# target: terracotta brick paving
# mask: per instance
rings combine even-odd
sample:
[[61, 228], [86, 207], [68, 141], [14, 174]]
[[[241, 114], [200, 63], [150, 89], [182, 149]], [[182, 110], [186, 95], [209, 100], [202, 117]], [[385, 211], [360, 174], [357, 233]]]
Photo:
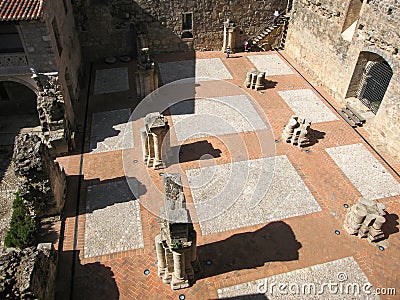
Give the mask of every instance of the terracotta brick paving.
[[[251, 159], [274, 155], [287, 155], [293, 165], [321, 207], [321, 212], [270, 223], [202, 236], [199, 225], [195, 223], [195, 228], [198, 233], [198, 252], [202, 270], [193, 286], [179, 291], [173, 291], [157, 277], [156, 259], [153, 242], [159, 231], [157, 216], [144, 207], [162, 205], [162, 179], [158, 171], [148, 170], [140, 162], [141, 154], [136, 151], [116, 151], [83, 155], [82, 173], [80, 178], [81, 154], [57, 159], [67, 172], [71, 184], [65, 210], [65, 222], [57, 299], [67, 299], [70, 292], [70, 281], [73, 276], [73, 299], [178, 299], [179, 294], [185, 294], [186, 299], [217, 299], [217, 288], [229, 286], [350, 256], [354, 257], [371, 282], [376, 287], [395, 287], [400, 294], [400, 284], [398, 259], [400, 255], [400, 237], [396, 217], [400, 212], [400, 196], [378, 200], [386, 204], [389, 215], [385, 230], [391, 233], [389, 240], [390, 246], [384, 251], [380, 251], [366, 241], [346, 235], [342, 226], [347, 209], [342, 204], [354, 204], [361, 195], [326, 152], [326, 148], [358, 143], [363, 143], [370, 148], [348, 124], [342, 120], [320, 123], [312, 125], [315, 135], [320, 137], [310, 149], [309, 153], [280, 141], [281, 130], [293, 113], [282, 98], [278, 95], [277, 91], [312, 87], [298, 73], [291, 75], [269, 77], [277, 84], [260, 92], [244, 89], [259, 105], [267, 117], [278, 142], [270, 146], [267, 153], [262, 153], [255, 133], [244, 133], [186, 141], [187, 144], [206, 140], [213, 148], [221, 151], [220, 157], [214, 158], [214, 163], [221, 164], [236, 160]], [[139, 159], [139, 164], [126, 166], [128, 171], [138, 175], [145, 191], [141, 198], [141, 214], [145, 248], [83, 259], [85, 221], [85, 197], [87, 187], [102, 182], [125, 177], [122, 158]], [[90, 130], [91, 113], [105, 110], [134, 107], [135, 90], [113, 96], [111, 101], [104, 95], [90, 96], [88, 120], [85, 143], [87, 149]], [[235, 54], [236, 58], [227, 59], [220, 52], [203, 52], [195, 54], [196, 58], [220, 58], [235, 79], [226, 80], [237, 86], [242, 86], [247, 70], [253, 66], [243, 53]], [[209, 96], [231, 95], [229, 90], [218, 89], [218, 84], [202, 83]], [[199, 167], [198, 161], [189, 159], [194, 155], [188, 155], [187, 160], [179, 165], [183, 170]], [[232, 145], [239, 141], [246, 145], [246, 154], [236, 152]], [[76, 215], [77, 183], [80, 179], [79, 214]], [[184, 188], [189, 208], [193, 201], [189, 189]], [[273, 237], [273, 242], [268, 243], [260, 237], [266, 234]], [[203, 151], [189, 146], [181, 159], [185, 160], [186, 152]], [[325, 92], [320, 91], [336, 107], [340, 107]], [[387, 158], [396, 170], [400, 170], [399, 165], [391, 159]], [[159, 58], [164, 61], [176, 59], [172, 55]], [[71, 276], [72, 258], [75, 254], [74, 272]], [[135, 69], [133, 62], [129, 66], [130, 77]], [[207, 259], [214, 261], [210, 267], [204, 263]], [[385, 163], [372, 151], [375, 157], [386, 167]], [[145, 269], [151, 270], [149, 276], [143, 273]], [[191, 207], [191, 215], [196, 219], [195, 212]], [[147, 178], [141, 178], [139, 174], [148, 174]], [[334, 234], [336, 229], [342, 231], [340, 235]], [[363, 135], [368, 136], [364, 130], [359, 129]], [[184, 184], [187, 179], [182, 172]], [[393, 172], [389, 170], [396, 179], [400, 181]]]

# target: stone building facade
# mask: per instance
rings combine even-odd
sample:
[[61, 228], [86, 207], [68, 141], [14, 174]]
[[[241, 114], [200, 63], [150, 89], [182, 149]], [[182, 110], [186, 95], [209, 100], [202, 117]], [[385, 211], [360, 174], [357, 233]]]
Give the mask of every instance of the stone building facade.
[[168, 1], [144, 0], [131, 1], [115, 0], [106, 1], [90, 0], [77, 0], [74, 5], [77, 12], [76, 19], [77, 25], [80, 31], [82, 46], [84, 53], [92, 58], [101, 58], [110, 55], [118, 55], [135, 54], [136, 48], [136, 38], [144, 38], [145, 42], [141, 43], [141, 47], [149, 47], [152, 54], [171, 52], [183, 52], [193, 50], [222, 50], [224, 23], [227, 19], [235, 23], [237, 36], [236, 43], [236, 48], [242, 48], [244, 40], [254, 36], [265, 29], [267, 22], [272, 21], [274, 10], [284, 13], [289, 1], [273, 0], [269, 1], [247, 0], [236, 0], [230, 1], [218, 0], [180, 1], [176, 0]]
[[[49, 77], [50, 84], [57, 77], [57, 89], [62, 97], [63, 106], [65, 137], [66, 142], [70, 141], [70, 136], [76, 126], [73, 108], [73, 103], [78, 96], [79, 88], [79, 77], [82, 71], [80, 46], [74, 23], [74, 16], [71, 1], [48, 1], [44, 0], [31, 2], [19, 0], [3, 1], [0, 8], [0, 81], [1, 97], [0, 107], [10, 110], [10, 113], [15, 113], [18, 107], [10, 102], [16, 102], [15, 92], [18, 88], [18, 83], [26, 86], [38, 96], [43, 90], [32, 77], [32, 75], [43, 74], [42, 78]], [[58, 152], [65, 152], [65, 147]], [[51, 116], [45, 116], [51, 119]]]
[[396, 155], [400, 146], [400, 103], [399, 99], [400, 89], [399, 57], [400, 35], [398, 30], [400, 23], [400, 6], [397, 1], [379, 0], [343, 0], [339, 1], [317, 0], [296, 0], [293, 4], [293, 9], [286, 42], [286, 52], [300, 64], [311, 76], [314, 81], [330, 93], [336, 99], [344, 104], [350, 101], [355, 104], [364, 103], [360, 106], [369, 108], [371, 117], [367, 125], [375, 141], [386, 146], [391, 153]]

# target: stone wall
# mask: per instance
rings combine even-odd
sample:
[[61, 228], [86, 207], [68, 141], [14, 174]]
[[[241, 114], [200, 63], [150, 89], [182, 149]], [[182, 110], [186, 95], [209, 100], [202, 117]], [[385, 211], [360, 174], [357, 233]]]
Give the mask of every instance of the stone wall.
[[[59, 81], [65, 104], [66, 120], [70, 123], [72, 128], [75, 128], [75, 118], [72, 105], [77, 100], [79, 93], [79, 83], [80, 77], [83, 73], [81, 53], [81, 49], [75, 24], [73, 7], [70, 0], [63, 1], [46, 1], [45, 4], [43, 20], [51, 37], [51, 44], [54, 51], [53, 56], [56, 61]], [[58, 39], [59, 46], [56, 44]], [[57, 38], [57, 30], [59, 35]]]
[[6, 253], [0, 256], [0, 299], [40, 299], [47, 300], [54, 299], [55, 293], [55, 283], [57, 268], [57, 252], [53, 249], [51, 244], [40, 244], [36, 247], [27, 248], [23, 250], [11, 249]]
[[59, 214], [62, 210], [64, 206], [66, 186], [66, 176], [64, 172], [57, 163], [50, 157], [48, 149], [42, 142], [39, 136], [32, 134], [22, 134], [16, 137], [14, 148], [13, 158], [14, 170], [19, 179], [19, 194], [25, 199], [31, 214], [37, 217]]
[[286, 51], [306, 72], [310, 74], [315, 84], [321, 86], [340, 102], [345, 103], [348, 90], [355, 88], [350, 85], [357, 62], [362, 51], [366, 51], [378, 54], [386, 60], [392, 68], [394, 74], [376, 117], [370, 127], [371, 132], [376, 133], [376, 138], [380, 137], [381, 141], [393, 150], [400, 146], [399, 118], [400, 113], [399, 96], [400, 92], [399, 81], [399, 60], [398, 45], [400, 45], [399, 24], [399, 5], [388, 0], [382, 1], [364, 1], [354, 35], [350, 41], [345, 40], [341, 35], [343, 27], [347, 26], [348, 18], [354, 18], [353, 0], [330, 1], [326, 0], [296, 0], [293, 5], [293, 9], [286, 42]]
[[49, 31], [45, 23], [41, 21], [31, 21], [29, 22], [21, 22], [19, 23], [21, 38], [22, 38], [29, 66], [29, 67], [34, 69], [38, 72], [52, 72], [57, 70], [57, 66], [56, 62], [53, 48], [51, 43], [51, 39]]
[[[177, 52], [190, 51], [193, 47], [197, 50], [220, 50], [222, 46], [223, 34], [223, 22], [229, 19], [237, 24], [238, 46], [245, 39], [255, 35], [264, 29], [266, 23], [273, 19], [273, 14], [275, 10], [283, 11], [287, 5], [287, 1], [270, 0], [272, 1], [240, 0], [227, 1], [221, 0], [180, 1], [176, 0], [170, 1], [145, 0], [129, 1], [118, 0], [104, 1], [90, 1], [78, 0], [75, 5], [77, 25], [81, 33], [81, 41], [84, 52], [92, 57], [102, 57], [110, 55], [118, 55], [131, 54], [135, 52], [135, 35], [145, 33], [147, 37], [147, 45], [153, 53]], [[193, 13], [193, 39], [181, 39], [182, 33], [182, 13]]]

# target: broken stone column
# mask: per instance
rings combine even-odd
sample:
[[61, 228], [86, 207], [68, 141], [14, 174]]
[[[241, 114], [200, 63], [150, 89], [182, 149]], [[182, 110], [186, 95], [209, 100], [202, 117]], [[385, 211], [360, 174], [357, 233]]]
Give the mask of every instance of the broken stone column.
[[[164, 116], [157, 112], [148, 114], [144, 119], [145, 127], [141, 129], [140, 133], [141, 133], [142, 148], [143, 154], [143, 159], [147, 166], [156, 169], [164, 168], [163, 155], [164, 154], [164, 158], [168, 154], [170, 149], [168, 133], [169, 133], [169, 129], [168, 120]], [[163, 150], [165, 150], [163, 154]]]
[[74, 139], [74, 126], [75, 122], [73, 112], [66, 113], [65, 108], [65, 103], [60, 84], [57, 71], [52, 73], [45, 73], [33, 74], [32, 79], [36, 82], [39, 91], [37, 99], [37, 108], [42, 129], [43, 140], [54, 155], [63, 154], [67, 153], [69, 149], [72, 149], [75, 142]]
[[246, 78], [244, 82], [244, 86], [247, 88], [258, 90], [264, 87], [265, 81], [265, 72], [258, 72], [257, 69], [253, 68], [246, 73]]
[[258, 73], [255, 86], [255, 90], [258, 90], [264, 87], [265, 79], [265, 72], [262, 72]]
[[235, 28], [236, 28], [235, 24], [228, 19], [227, 20], [227, 21], [223, 23], [224, 25], [224, 31], [222, 52], [225, 53], [228, 46], [229, 46], [233, 54], [235, 43]]
[[352, 235], [358, 235], [359, 238], [367, 238], [370, 243], [378, 242], [384, 239], [384, 234], [382, 230], [382, 227], [386, 220], [383, 216], [386, 214], [384, 205], [380, 203], [377, 203], [374, 201], [361, 198], [356, 204], [351, 207], [345, 218], [344, 225], [345, 230]]
[[138, 61], [138, 65], [136, 81], [137, 81], [138, 93], [141, 100], [158, 88], [158, 75], [156, 71], [155, 64], [151, 59], [150, 56], [149, 48], [142, 48], [139, 50]]
[[158, 276], [162, 278], [164, 283], [170, 283], [172, 289], [175, 290], [189, 287], [194, 277], [195, 272], [199, 272], [199, 264], [197, 256], [196, 233], [192, 224], [189, 212], [186, 208], [186, 202], [181, 181], [179, 174], [165, 174], [164, 179], [165, 204], [161, 211], [161, 217], [160, 228], [161, 234], [157, 235], [155, 242], [157, 254]]
[[282, 138], [286, 143], [290, 143], [299, 147], [304, 147], [310, 144], [309, 134], [309, 130], [311, 125], [311, 122], [303, 118], [293, 115], [284, 129], [282, 133]]

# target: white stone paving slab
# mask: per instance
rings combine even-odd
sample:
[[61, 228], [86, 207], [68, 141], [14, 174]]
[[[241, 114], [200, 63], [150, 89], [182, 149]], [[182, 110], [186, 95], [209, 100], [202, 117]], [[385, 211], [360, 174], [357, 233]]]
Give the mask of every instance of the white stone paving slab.
[[379, 299], [379, 296], [371, 294], [374, 290], [367, 277], [352, 256], [344, 258], [276, 275], [248, 282], [233, 286], [225, 287], [217, 290], [219, 299], [239, 297], [242, 299], [321, 299]]
[[91, 153], [96, 153], [124, 149], [133, 148], [133, 139], [132, 122], [129, 121], [130, 115], [130, 109], [121, 109], [123, 110], [118, 110], [94, 113], [92, 117], [92, 122], [90, 142], [90, 149]]
[[87, 189], [84, 253], [85, 258], [140, 248], [144, 247], [143, 241], [139, 199], [136, 200], [134, 194], [137, 195], [137, 191], [131, 192], [130, 186], [137, 189], [137, 183], [132, 180], [129, 185], [125, 180], [118, 181], [91, 186]]
[[302, 89], [298, 90], [279, 91], [278, 93], [290, 107], [296, 115], [306, 118], [313, 123], [333, 121], [338, 119], [335, 115], [315, 94], [312, 90], [308, 89]]
[[257, 70], [261, 72], [265, 72], [267, 77], [268, 76], [285, 75], [295, 74], [291, 69], [278, 55], [274, 54], [272, 55], [256, 55], [248, 56], [248, 58], [253, 64], [257, 69]]
[[189, 100], [177, 103], [169, 108], [171, 113], [175, 132], [179, 141], [196, 138], [209, 136], [213, 136], [258, 130], [267, 129], [266, 125], [260, 117], [255, 109], [245, 95], [237, 95], [207, 99]]
[[233, 77], [223, 63], [220, 58], [212, 58], [210, 59], [202, 59], [181, 61], [161, 63], [159, 65], [160, 70], [163, 83], [166, 84], [178, 80], [187, 78], [191, 78], [195, 77], [197, 81], [221, 80], [228, 79], [232, 79]]
[[358, 190], [362, 195], [364, 197], [371, 200], [400, 195], [400, 184], [376, 158], [372, 154], [363, 144], [351, 144], [353, 145], [339, 146], [340, 147], [327, 148], [326, 151]]
[[102, 94], [122, 91], [129, 90], [129, 84], [128, 67], [122, 67], [120, 68], [116, 68], [104, 69], [96, 70], [94, 88], [94, 94]]
[[229, 164], [219, 165], [190, 170], [186, 171], [191, 192], [194, 202], [201, 229], [203, 235], [245, 227], [321, 211], [321, 208], [286, 156], [278, 156], [267, 158], [236, 162]]

